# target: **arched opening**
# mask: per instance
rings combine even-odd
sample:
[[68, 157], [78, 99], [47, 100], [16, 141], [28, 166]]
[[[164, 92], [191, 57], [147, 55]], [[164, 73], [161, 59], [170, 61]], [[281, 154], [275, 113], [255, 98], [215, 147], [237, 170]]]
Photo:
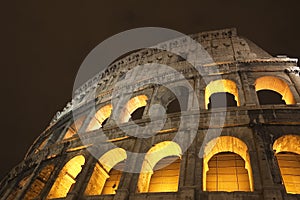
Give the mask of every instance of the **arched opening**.
[[161, 191], [168, 192], [176, 192], [178, 189], [178, 185], [180, 170], [180, 157], [176, 156], [170, 156], [162, 159], [155, 165], [153, 169], [153, 173], [150, 180], [148, 192], [163, 192]]
[[125, 166], [125, 162], [123, 161], [120, 162], [114, 166], [116, 168], [113, 168], [109, 171], [107, 180], [106, 180], [102, 190], [101, 194], [115, 194], [120, 182], [121, 177], [123, 170]]
[[86, 195], [93, 195], [110, 194], [114, 194], [118, 187], [122, 173], [123, 170], [125, 165], [125, 161], [127, 157], [126, 152], [124, 149], [118, 148], [116, 148], [109, 151], [102, 156], [101, 157], [96, 164], [93, 172], [86, 189], [85, 192]]
[[165, 107], [166, 111], [167, 114], [176, 113], [183, 111], [187, 111], [188, 107], [189, 91], [187, 87], [181, 86], [173, 87], [172, 90], [166, 87], [162, 86], [161, 87], [158, 93], [162, 94], [160, 97], [158, 94], [158, 98], [159, 98], [161, 102], [159, 103]]
[[238, 154], [230, 152], [222, 152], [215, 155], [209, 160], [208, 165], [209, 169], [207, 172], [207, 182], [206, 186], [207, 191], [225, 191], [229, 192], [234, 191], [250, 191], [250, 183], [247, 169], [245, 169], [245, 162]]
[[[295, 104], [295, 101], [292, 93], [287, 83], [281, 79], [278, 78], [273, 76], [265, 76], [258, 78], [255, 82], [255, 87], [258, 97], [259, 101], [261, 105], [270, 104], [282, 104], [284, 100], [284, 104]], [[282, 101], [278, 100], [279, 96], [280, 94], [281, 96]], [[269, 92], [270, 90], [275, 92], [271, 93]], [[259, 91], [263, 91], [259, 93], [258, 94]]]
[[[252, 170], [247, 145], [239, 139], [234, 137], [228, 136], [222, 136], [212, 140], [206, 145], [204, 150], [203, 165], [203, 191], [224, 191], [228, 192], [237, 191], [253, 191], [253, 185]], [[230, 181], [232, 185], [228, 184]]]
[[176, 143], [171, 141], [165, 141], [157, 144], [148, 151], [145, 156], [144, 162], [143, 162], [138, 182], [138, 186], [137, 188], [138, 192], [176, 192], [178, 189], [179, 176], [181, 155], [182, 153], [180, 146]]
[[138, 108], [131, 114], [131, 118], [129, 120], [135, 121], [134, 120], [142, 119], [145, 108], [145, 106], [143, 106]]
[[54, 169], [54, 164], [50, 164], [52, 165], [48, 165], [42, 169], [26, 193], [24, 197], [25, 200], [37, 199], [39, 196], [41, 192], [45, 186], [47, 182], [48, 181], [51, 174]]
[[238, 89], [235, 82], [226, 79], [222, 79], [220, 80], [216, 80], [211, 82], [206, 86], [205, 93], [205, 103], [206, 109], [213, 108], [221, 107], [240, 106], [239, 98], [238, 93]]
[[[142, 107], [145, 107], [147, 104], [148, 97], [145, 95], [141, 95], [134, 97], [129, 100], [125, 106], [121, 111], [120, 115], [119, 116], [120, 122], [123, 123], [128, 122], [131, 118], [132, 120], [132, 113], [134, 116], [134, 118], [141, 118], [141, 114], [140, 114], [142, 110]], [[141, 108], [135, 115], [134, 112], [139, 108]]]
[[85, 114], [84, 116], [82, 116], [76, 119], [75, 122], [72, 123], [69, 127], [63, 139], [67, 139], [73, 137], [71, 136], [75, 135], [82, 125], [84, 121], [86, 118]]
[[282, 95], [279, 93], [272, 90], [259, 90], [261, 91], [257, 91], [257, 95], [259, 100], [260, 105], [266, 105], [281, 104], [285, 104], [285, 102], [282, 98]]
[[67, 162], [60, 172], [51, 189], [47, 197], [47, 199], [63, 198], [67, 196], [68, 192], [71, 191], [73, 186], [76, 182], [76, 178], [81, 171], [82, 170], [82, 166], [85, 164], [85, 160], [84, 156], [80, 155], [78, 155]]
[[227, 92], [219, 92], [212, 94], [209, 98], [208, 109], [214, 108], [231, 107], [236, 107], [237, 105], [237, 103], [235, 99], [234, 95]]
[[181, 112], [180, 104], [177, 98], [176, 98], [168, 104], [166, 111], [167, 114]]
[[107, 105], [101, 108], [97, 111], [92, 119], [89, 124], [86, 130], [87, 131], [93, 131], [98, 129], [105, 125], [105, 124], [110, 116], [112, 111], [112, 105], [110, 104], [111, 105]]
[[274, 142], [273, 149], [275, 153], [277, 159], [281, 174], [284, 186], [285, 186], [287, 193], [296, 194], [300, 194], [300, 136], [294, 135], [287, 135], [281, 137]]

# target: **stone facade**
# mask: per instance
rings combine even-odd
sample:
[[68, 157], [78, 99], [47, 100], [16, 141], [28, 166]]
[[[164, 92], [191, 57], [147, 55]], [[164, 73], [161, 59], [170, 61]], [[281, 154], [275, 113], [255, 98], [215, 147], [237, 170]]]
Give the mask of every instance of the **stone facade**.
[[[298, 60], [286, 57], [273, 57], [248, 40], [237, 35], [235, 28], [208, 32], [191, 35], [194, 40], [198, 41], [211, 56], [215, 62], [201, 66], [201, 77], [183, 58], [190, 55], [178, 56], [170, 53], [153, 49], [147, 49], [138, 51], [118, 60], [110, 65], [107, 69], [90, 80], [77, 90], [74, 98], [62, 111], [57, 113], [47, 129], [36, 140], [21, 163], [14, 168], [2, 181], [0, 185], [0, 199], [50, 199], [49, 195], [61, 172], [70, 160], [79, 155], [85, 157], [80, 172], [73, 177], [75, 182], [65, 196], [55, 199], [100, 199], [104, 200], [175, 199], [207, 199], [211, 200], [228, 199], [239, 199], [293, 200], [300, 199], [300, 194], [291, 194], [286, 190], [276, 156], [275, 141], [285, 136], [290, 136], [296, 139], [288, 142], [295, 143], [294, 153], [299, 153], [300, 149], [296, 140], [300, 136], [300, 84]], [[101, 128], [86, 132], [87, 128], [95, 113], [90, 111], [96, 104], [96, 110], [110, 104], [112, 95], [115, 85], [127, 71], [137, 65], [146, 63], [158, 63], [170, 66], [182, 73], [186, 80], [193, 86], [196, 96], [191, 95], [186, 99], [187, 107], [185, 112], [168, 114], [163, 128], [150, 138], [140, 138], [128, 135], [117, 125], [115, 120], [109, 118], [105, 125]], [[178, 190], [173, 192], [137, 192], [137, 188], [140, 174], [123, 172], [115, 194], [89, 195], [85, 192], [98, 160], [91, 155], [90, 149], [97, 145], [97, 135], [102, 131], [107, 137], [109, 142], [129, 152], [146, 152], [157, 144], [166, 141], [172, 141], [179, 128], [182, 115], [188, 116], [192, 124], [195, 118], [199, 119], [197, 133], [188, 148], [181, 156], [178, 186]], [[205, 157], [199, 156], [203, 144], [215, 138], [214, 133], [220, 131], [222, 136], [228, 136], [239, 139], [246, 145], [251, 167], [252, 191], [206, 191], [204, 184], [203, 177]], [[137, 89], [133, 92], [132, 97], [143, 95], [147, 97], [146, 105], [141, 119], [135, 120], [136, 124], [143, 126], [150, 122], [149, 113], [151, 105], [159, 103], [166, 107], [176, 97], [161, 85], [149, 84], [146, 75], [136, 80]], [[239, 105], [234, 107], [206, 109], [207, 100], [205, 94], [207, 90], [207, 84], [220, 79], [233, 81], [236, 87]], [[272, 81], [280, 80], [286, 84], [293, 97], [293, 102], [281, 105], [260, 105], [257, 93], [257, 80], [262, 77], [273, 77]], [[80, 126], [71, 137], [65, 138], [65, 134], [74, 122], [72, 110], [79, 116], [85, 116]], [[184, 44], [183, 40], [179, 38], [162, 44], [168, 50]], [[171, 74], [164, 73], [160, 75], [165, 85], [172, 85], [174, 81]], [[193, 110], [194, 97], [199, 101], [199, 113]], [[215, 122], [212, 128], [210, 120], [224, 117], [224, 123]], [[94, 142], [89, 146], [82, 143], [82, 137]], [[122, 125], [130, 131], [135, 131], [126, 122]], [[180, 130], [189, 133], [189, 125]], [[287, 93], [286, 87], [282, 95], [284, 99]], [[206, 137], [209, 129], [212, 137]], [[96, 90], [96, 99], [91, 93]], [[136, 162], [132, 157], [129, 162]], [[218, 74], [216, 77], [216, 67], [218, 67]], [[288, 96], [284, 101], [288, 102]], [[126, 88], [117, 88], [121, 90]]]

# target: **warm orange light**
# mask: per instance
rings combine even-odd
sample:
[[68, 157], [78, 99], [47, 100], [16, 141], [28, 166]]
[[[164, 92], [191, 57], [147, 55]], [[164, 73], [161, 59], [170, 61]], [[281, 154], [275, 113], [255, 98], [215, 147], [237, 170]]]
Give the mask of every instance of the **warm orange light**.
[[[101, 157], [96, 164], [92, 175], [86, 188], [85, 193], [87, 195], [113, 194], [115, 194], [115, 191], [118, 187], [120, 180], [120, 179], [124, 165], [124, 161], [127, 157], [126, 152], [124, 149], [118, 148], [116, 148], [109, 151], [102, 156]], [[112, 168], [114, 167], [115, 169]]]
[[263, 90], [272, 90], [282, 95], [282, 99], [284, 100], [286, 104], [295, 104], [295, 101], [292, 93], [287, 83], [281, 79], [273, 76], [265, 76], [258, 78], [255, 82], [255, 87], [256, 91]]
[[286, 135], [281, 137], [274, 142], [273, 149], [275, 151], [282, 178], [286, 189], [287, 193], [296, 194], [300, 194], [300, 136], [296, 135]]
[[229, 136], [222, 136], [212, 140], [205, 146], [203, 160], [203, 190], [206, 191], [207, 189], [207, 173], [209, 170], [209, 166], [208, 164], [212, 157], [217, 154], [219, 153], [226, 152], [231, 152], [241, 156], [245, 162], [245, 168], [248, 172], [250, 188], [251, 191], [253, 191], [253, 185], [252, 170], [247, 145], [239, 139], [235, 137]]
[[205, 105], [206, 109], [208, 109], [209, 99], [212, 94], [222, 92], [227, 92], [235, 96], [235, 101], [236, 101], [238, 106], [240, 106], [239, 98], [238, 93], [238, 89], [235, 82], [226, 79], [222, 79], [220, 80], [216, 80], [211, 82], [206, 86], [205, 91]]
[[48, 199], [62, 198], [67, 196], [67, 194], [75, 182], [77, 175], [80, 173], [85, 162], [85, 160], [84, 156], [80, 155], [73, 158], [68, 162], [65, 165], [60, 172], [48, 195], [47, 198]]
[[206, 187], [206, 191], [224, 191], [228, 192], [237, 191], [250, 191], [250, 184], [248, 172], [245, 168], [245, 161], [238, 155], [234, 153], [228, 152], [222, 152], [224, 153], [219, 153], [215, 155], [209, 160], [208, 165], [209, 169], [207, 172], [206, 180], [207, 178]]
[[119, 118], [121, 123], [128, 122], [131, 117], [131, 115], [135, 110], [139, 108], [147, 105], [147, 103], [148, 97], [145, 95], [141, 95], [134, 97], [129, 100], [126, 105], [124, 109], [123, 108], [120, 114], [120, 118]]
[[167, 157], [160, 160], [155, 166], [153, 170], [153, 173], [150, 180], [148, 192], [176, 192], [178, 189], [179, 178], [180, 170], [180, 165], [181, 159], [177, 156], [170, 156], [172, 157]]
[[107, 105], [101, 108], [96, 112], [94, 117], [93, 118], [90, 122], [86, 130], [87, 131], [91, 131], [96, 130], [102, 127], [102, 123], [107, 119], [110, 117], [112, 110], [112, 105], [110, 104], [111, 105]]
[[[177, 143], [170, 141], [165, 141], [157, 144], [149, 150], [145, 156], [144, 162], [143, 162], [139, 178], [138, 185], [138, 192], [149, 192], [149, 190], [151, 178], [154, 172], [153, 170], [157, 163], [164, 158], [168, 157], [173, 156], [181, 158], [181, 156], [182, 152], [180, 147]], [[160, 190], [154, 190], [158, 192], [169, 191], [174, 191], [174, 187], [172, 186], [173, 189], [167, 189], [165, 185], [164, 187], [160, 187]], [[166, 166], [162, 166], [160, 163], [159, 167], [168, 167]], [[177, 191], [177, 186], [176, 189]]]

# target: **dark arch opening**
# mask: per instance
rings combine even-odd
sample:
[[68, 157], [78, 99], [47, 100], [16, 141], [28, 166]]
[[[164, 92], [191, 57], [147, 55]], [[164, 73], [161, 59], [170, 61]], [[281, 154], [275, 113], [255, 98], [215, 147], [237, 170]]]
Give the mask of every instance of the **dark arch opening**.
[[101, 126], [104, 127], [102, 126], [106, 125], [106, 123], [107, 123], [109, 118], [107, 118], [102, 122]]
[[264, 105], [281, 104], [286, 104], [284, 100], [282, 99], [282, 95], [279, 93], [275, 91], [271, 90], [260, 90], [256, 92], [259, 100], [260, 105]]
[[233, 94], [226, 92], [217, 92], [219, 93], [215, 93], [210, 96], [209, 99], [208, 109], [214, 108], [231, 107], [237, 107], [237, 103]]
[[[180, 104], [177, 98], [175, 99], [168, 104], [166, 111], [167, 114], [181, 112], [181, 109]], [[182, 110], [184, 110], [183, 108]]]
[[143, 106], [138, 108], [131, 114], [131, 118], [129, 120], [135, 121], [134, 120], [142, 119], [143, 114], [145, 109], [145, 106]]

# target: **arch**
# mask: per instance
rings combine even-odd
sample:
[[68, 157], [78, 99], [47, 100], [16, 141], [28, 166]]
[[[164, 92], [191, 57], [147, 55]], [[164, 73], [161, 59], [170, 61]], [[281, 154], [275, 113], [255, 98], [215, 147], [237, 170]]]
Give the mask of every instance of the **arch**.
[[283, 80], [277, 77], [273, 76], [262, 76], [264, 77], [257, 78], [255, 82], [255, 88], [256, 92], [263, 90], [271, 90], [276, 92], [282, 95], [282, 99], [284, 100], [286, 104], [295, 104], [295, 101], [292, 93], [287, 83]]
[[44, 188], [48, 180], [54, 169], [54, 164], [50, 164], [46, 166], [45, 166], [40, 172], [33, 182], [30, 186], [30, 187], [26, 193], [24, 197], [25, 200], [35, 199], [39, 196], [41, 192]]
[[260, 90], [256, 92], [259, 102], [260, 105], [276, 105], [280, 104], [284, 105], [286, 104], [284, 100], [282, 99], [282, 95], [275, 91], [271, 90]]
[[79, 155], [74, 157], [66, 163], [60, 172], [53, 185], [52, 186], [50, 191], [47, 197], [47, 199], [63, 198], [67, 196], [67, 194], [72, 188], [73, 184], [75, 184], [76, 180], [76, 178], [81, 171], [82, 167], [85, 163], [85, 159], [83, 155]]
[[285, 135], [283, 136], [282, 136], [275, 141], [273, 145], [273, 150], [276, 152], [274, 153], [287, 152], [292, 152], [298, 154], [300, 154], [300, 136], [298, 135]]
[[68, 128], [68, 129], [65, 134], [63, 139], [67, 139], [73, 137], [71, 136], [75, 135], [82, 125], [86, 117], [85, 115], [84, 115], [80, 117], [75, 120], [76, 121], [72, 123]]
[[132, 121], [142, 119], [144, 111], [145, 111], [146, 106], [144, 106], [137, 108], [132, 114], [131, 112], [131, 116], [129, 120], [130, 122], [130, 120]]
[[[138, 187], [137, 185], [138, 192], [149, 192], [150, 183], [152, 176], [156, 171], [154, 171], [154, 170], [156, 166], [156, 170], [160, 170], [157, 165], [159, 161], [163, 160], [164, 158], [171, 157], [175, 157], [181, 159], [182, 151], [180, 146], [176, 143], [172, 141], [163, 141], [165, 142], [158, 143], [147, 152], [144, 159], [141, 170], [138, 182]], [[162, 192], [177, 191], [179, 175], [178, 173], [178, 177], [174, 176], [173, 181], [177, 181], [177, 186], [175, 189], [174, 187], [170, 188], [163, 188], [162, 186], [160, 192]], [[174, 162], [171, 164], [168, 162], [163, 165], [158, 166], [162, 169], [164, 169], [164, 167], [168, 167], [169, 166], [165, 166], [169, 164], [171, 165], [175, 163]], [[179, 168], [178, 171], [179, 172]]]
[[126, 151], [124, 149], [120, 148], [116, 148], [107, 152], [103, 155], [101, 157], [96, 164], [94, 168], [94, 170], [88, 183], [85, 193], [87, 195], [113, 194], [115, 194], [115, 191], [118, 187], [120, 180], [125, 161], [127, 157]]
[[[179, 86], [173, 87], [170, 89], [164, 86], [161, 86], [160, 91], [161, 94], [164, 94], [160, 97], [161, 104], [165, 107], [166, 111], [167, 114], [179, 112], [183, 111], [187, 111], [188, 108], [189, 92], [188, 88], [184, 86]], [[181, 101], [181, 106], [180, 104]]]
[[86, 130], [87, 131], [91, 131], [96, 130], [102, 127], [103, 123], [106, 120], [110, 117], [112, 110], [112, 105], [110, 104], [105, 106], [104, 106], [97, 111], [92, 119], [89, 124]]
[[148, 97], [145, 95], [141, 95], [134, 97], [129, 100], [126, 104], [124, 109], [122, 109], [121, 113], [119, 118], [121, 123], [123, 123], [128, 122], [131, 117], [131, 114], [136, 110], [141, 107], [143, 107], [147, 105], [147, 103]]
[[250, 188], [251, 191], [253, 191], [252, 170], [250, 161], [250, 157], [248, 153], [248, 148], [246, 144], [238, 138], [230, 136], [221, 136], [219, 137], [214, 139], [207, 143], [204, 149], [203, 162], [203, 190], [206, 191], [207, 189], [207, 173], [209, 170], [209, 166], [208, 164], [214, 155], [225, 152], [231, 152], [236, 154], [240, 156], [245, 162], [245, 168], [248, 172]]
[[209, 170], [207, 171], [206, 178], [207, 179], [206, 184], [206, 191], [224, 191], [228, 192], [235, 191], [250, 191], [250, 184], [248, 172], [245, 168], [245, 161], [238, 154], [230, 152], [223, 152], [214, 155], [208, 162]]
[[296, 135], [286, 135], [279, 138], [274, 142], [273, 147], [274, 152], [277, 159], [283, 181], [283, 183], [286, 189], [287, 193], [296, 194], [300, 194], [300, 136]]
[[227, 79], [219, 79], [221, 80], [216, 80], [211, 82], [206, 86], [205, 91], [205, 108], [208, 109], [209, 99], [213, 94], [220, 93], [229, 93], [235, 96], [234, 97], [234, 98], [237, 103], [237, 106], [240, 106], [238, 91], [238, 89], [235, 82], [232, 81]]
[[166, 113], [169, 114], [174, 113], [181, 112], [180, 103], [176, 97], [174, 100], [170, 102], [167, 106]]

